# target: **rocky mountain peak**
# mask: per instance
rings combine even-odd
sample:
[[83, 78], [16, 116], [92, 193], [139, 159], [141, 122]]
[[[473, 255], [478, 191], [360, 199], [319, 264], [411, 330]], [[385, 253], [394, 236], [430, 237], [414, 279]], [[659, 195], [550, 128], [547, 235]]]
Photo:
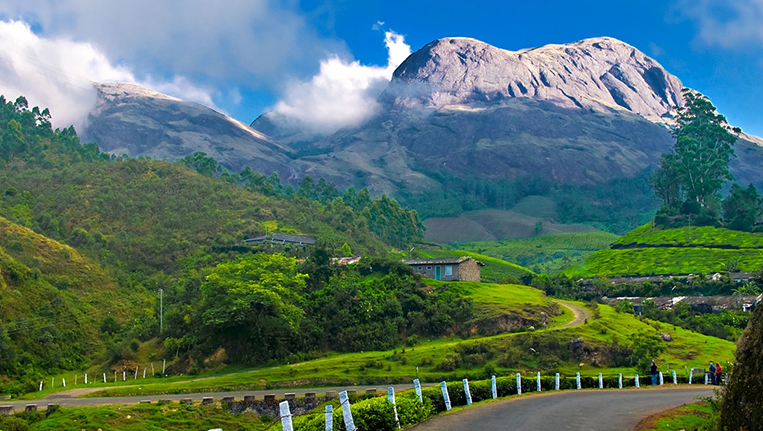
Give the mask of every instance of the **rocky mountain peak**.
[[504, 50], [471, 38], [447, 38], [433, 41], [414, 53], [399, 66], [382, 100], [401, 107], [426, 106], [435, 108], [453, 105], [470, 105], [510, 98], [528, 98], [550, 102], [565, 108], [591, 109], [602, 112], [625, 110], [655, 121], [670, 121], [672, 109], [681, 102], [682, 85], [679, 79], [665, 71], [660, 64], [632, 46], [613, 38], [599, 37], [562, 45], [548, 45], [536, 48], [513, 51]]

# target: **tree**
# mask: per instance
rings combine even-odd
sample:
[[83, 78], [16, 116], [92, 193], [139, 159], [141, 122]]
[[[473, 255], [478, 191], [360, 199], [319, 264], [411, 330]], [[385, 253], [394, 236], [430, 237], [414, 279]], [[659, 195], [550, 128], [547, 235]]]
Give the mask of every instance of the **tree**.
[[641, 332], [634, 337], [631, 347], [632, 352], [631, 359], [632, 366], [635, 366], [639, 373], [648, 374], [650, 370], [650, 363], [665, 351], [664, 341], [654, 333]]
[[191, 155], [189, 155], [181, 159], [180, 162], [190, 168], [194, 169], [199, 173], [206, 176], [213, 176], [223, 171], [221, 165], [212, 157], [207, 156], [207, 154], [203, 152], [196, 152]]
[[720, 409], [720, 430], [759, 430], [763, 421], [763, 410], [761, 406], [760, 395], [763, 391], [763, 307], [759, 306], [754, 309], [747, 327], [738, 341], [735, 363], [729, 375], [727, 388], [723, 393]]
[[755, 223], [761, 214], [761, 198], [754, 186], [751, 184], [745, 189], [737, 184], [733, 184], [729, 196], [723, 201], [722, 205], [724, 218], [726, 222], [726, 226], [730, 229], [745, 231], [751, 231]]
[[711, 207], [724, 183], [733, 178], [729, 171], [729, 160], [734, 155], [733, 146], [741, 130], [729, 126], [724, 116], [719, 114], [708, 98], [689, 89], [683, 89], [685, 107], [677, 107], [677, 125], [673, 132], [676, 142], [672, 151], [663, 155], [660, 168], [653, 176], [652, 181], [656, 193], [663, 201], [666, 207], [677, 207], [680, 200], [685, 200], [684, 208], [692, 208], [697, 205], [700, 211]]
[[257, 254], [246, 256], [236, 261], [219, 264], [207, 277], [201, 287], [202, 299], [200, 312], [203, 323], [208, 331], [209, 342], [225, 347], [230, 357], [245, 362], [281, 358], [288, 355], [290, 339], [297, 331], [305, 313], [299, 306], [307, 275], [296, 273], [297, 260], [278, 254]]

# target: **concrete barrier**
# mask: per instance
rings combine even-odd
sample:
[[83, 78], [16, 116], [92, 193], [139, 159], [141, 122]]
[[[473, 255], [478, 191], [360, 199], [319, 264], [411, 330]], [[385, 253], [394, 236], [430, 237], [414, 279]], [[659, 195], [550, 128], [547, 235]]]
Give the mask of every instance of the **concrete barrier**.
[[294, 393], [285, 393], [284, 396], [286, 401], [292, 401], [296, 399], [296, 394]]
[[151, 400], [142, 400], [141, 399], [140, 404], [151, 404]]
[[47, 407], [47, 413], [52, 413], [58, 406], [55, 404], [48, 404]]
[[214, 399], [211, 397], [204, 397], [202, 400], [202, 405], [210, 405], [214, 404]]
[[245, 396], [244, 397], [244, 403], [249, 404], [250, 404], [254, 403], [255, 399], [256, 399], [254, 395], [247, 395]]
[[190, 398], [185, 398], [180, 400], [180, 404], [187, 405], [191, 405], [193, 404], [193, 400]]
[[230, 396], [228, 397], [223, 397], [221, 401], [222, 404], [229, 404], [234, 402], [234, 397]]
[[37, 405], [35, 404], [27, 404], [25, 407], [25, 412], [37, 411]]
[[264, 397], [264, 402], [268, 404], [275, 404], [276, 402], [276, 395], [274, 394], [266, 394]]
[[377, 388], [368, 388], [365, 390], [365, 394], [368, 395], [373, 395], [375, 396], [377, 392]]
[[12, 405], [2, 405], [4, 406], [0, 406], [0, 415], [5, 416], [7, 416], [12, 415], [14, 410]]
[[337, 397], [337, 393], [334, 391], [327, 391], [325, 395], [326, 400], [330, 400], [335, 398]]
[[305, 399], [310, 400], [312, 400], [316, 398], [316, 393], [314, 392], [306, 392], [305, 395]]
[[161, 399], [157, 401], [158, 406], [159, 405], [166, 405], [172, 403], [172, 401], [167, 399]]

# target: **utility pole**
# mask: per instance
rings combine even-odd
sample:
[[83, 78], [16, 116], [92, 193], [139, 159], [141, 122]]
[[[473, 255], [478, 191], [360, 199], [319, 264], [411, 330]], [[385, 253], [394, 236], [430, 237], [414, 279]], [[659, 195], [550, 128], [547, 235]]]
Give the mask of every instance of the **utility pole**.
[[160, 288], [160, 335], [163, 331], [163, 288]]

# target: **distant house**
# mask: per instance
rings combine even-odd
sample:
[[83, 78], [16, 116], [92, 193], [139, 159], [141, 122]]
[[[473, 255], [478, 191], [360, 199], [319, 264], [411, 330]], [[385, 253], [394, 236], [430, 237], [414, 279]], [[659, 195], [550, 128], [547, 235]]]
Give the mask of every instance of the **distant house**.
[[425, 277], [437, 280], [450, 281], [480, 281], [480, 267], [485, 265], [469, 256], [454, 258], [426, 259], [410, 260], [403, 261], [408, 265], [417, 273]]
[[247, 239], [246, 238], [245, 243], [268, 242], [285, 245], [285, 244], [316, 245], [316, 239], [308, 236], [290, 235], [278, 233], [274, 233], [253, 238]]

